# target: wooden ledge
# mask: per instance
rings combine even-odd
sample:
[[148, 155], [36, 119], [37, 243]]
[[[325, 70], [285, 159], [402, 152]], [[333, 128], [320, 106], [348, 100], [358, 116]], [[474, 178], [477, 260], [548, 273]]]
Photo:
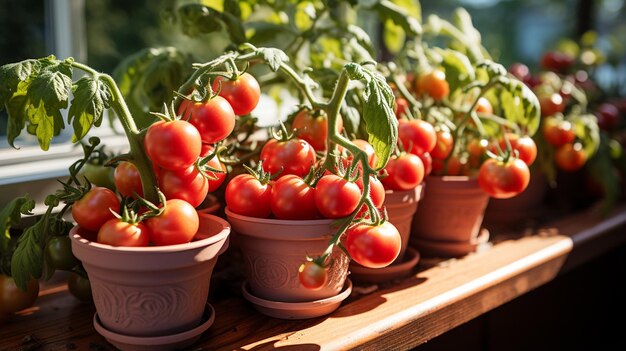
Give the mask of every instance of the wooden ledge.
[[[593, 209], [566, 217], [532, 231], [533, 235], [498, 235], [491, 249], [459, 259], [436, 262], [429, 268], [423, 267], [411, 277], [379, 287], [371, 293], [354, 294], [334, 313], [329, 316], [303, 321], [286, 321], [270, 318], [258, 313], [240, 296], [238, 284], [222, 284], [211, 301], [216, 310], [216, 322], [195, 346], [199, 349], [212, 350], [266, 350], [279, 348], [296, 350], [391, 349], [410, 349], [548, 282], [565, 270], [571, 269], [626, 242], [626, 205], [603, 220], [598, 219]], [[57, 287], [53, 290], [45, 290], [35, 306], [14, 317], [0, 329], [0, 350], [12, 350], [38, 345], [37, 350], [91, 349], [113, 350], [92, 328], [93, 307], [79, 303], [62, 288]], [[355, 291], [363, 292], [372, 287], [356, 286]]]

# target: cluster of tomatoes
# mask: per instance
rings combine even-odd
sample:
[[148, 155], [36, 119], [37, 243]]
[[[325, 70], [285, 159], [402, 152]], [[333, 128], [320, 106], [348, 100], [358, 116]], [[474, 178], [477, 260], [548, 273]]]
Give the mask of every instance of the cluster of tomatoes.
[[[85, 230], [97, 232], [97, 242], [117, 246], [175, 245], [191, 241], [198, 230], [199, 220], [196, 209], [205, 199], [209, 191], [217, 189], [226, 178], [225, 167], [214, 154], [213, 145], [229, 136], [234, 129], [236, 116], [250, 113], [259, 102], [260, 90], [257, 80], [248, 73], [244, 73], [232, 80], [217, 76], [213, 83], [213, 91], [220, 92], [202, 101], [183, 100], [179, 108], [180, 119], [168, 119], [159, 121], [149, 126], [145, 134], [143, 146], [152, 166], [159, 189], [167, 199], [160, 209], [140, 208], [141, 215], [129, 214], [122, 206], [116, 193], [104, 187], [94, 187], [72, 205], [72, 215], [79, 226]], [[115, 187], [121, 196], [128, 198], [139, 198], [143, 196], [143, 185], [137, 168], [131, 161], [122, 161], [116, 168], [114, 174]]]
[[[396, 100], [396, 115], [400, 117], [398, 132], [400, 147], [406, 152], [398, 156], [398, 160], [412, 156], [419, 159], [411, 162], [419, 175], [461, 175], [477, 177], [480, 185], [491, 196], [497, 198], [508, 198], [516, 195], [525, 190], [530, 180], [529, 166], [534, 162], [537, 154], [537, 147], [531, 137], [510, 132], [505, 133], [497, 140], [491, 142], [485, 139], [465, 136], [455, 143], [454, 137], [447, 126], [442, 124], [435, 127], [429, 122], [418, 119], [406, 119], [409, 104], [405, 98], [399, 96]], [[430, 99], [437, 102], [448, 97], [450, 89], [444, 72], [436, 69], [421, 75], [414, 79], [409, 78], [408, 87], [419, 100]], [[480, 114], [492, 115], [495, 111], [488, 99], [481, 97], [476, 102], [475, 111]], [[488, 151], [493, 155], [503, 154], [508, 149], [508, 156], [495, 158], [488, 157]], [[393, 158], [389, 165], [393, 167]], [[422, 161], [419, 166], [417, 161]]]

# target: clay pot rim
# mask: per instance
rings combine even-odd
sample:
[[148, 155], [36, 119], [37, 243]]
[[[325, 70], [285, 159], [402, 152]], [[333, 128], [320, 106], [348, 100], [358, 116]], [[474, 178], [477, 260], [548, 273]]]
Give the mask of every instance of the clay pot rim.
[[166, 335], [162, 336], [148, 337], [133, 336], [121, 334], [106, 329], [99, 319], [97, 311], [94, 315], [93, 320], [94, 327], [98, 333], [107, 339], [110, 343], [118, 343], [141, 346], [158, 346], [169, 345], [176, 346], [176, 344], [181, 344], [199, 337], [203, 333], [212, 326], [215, 320], [215, 310], [211, 304], [207, 303], [205, 309], [202, 320], [204, 321], [198, 326], [189, 330], [174, 334]]
[[[478, 184], [478, 177], [462, 176], [455, 176], [443, 175], [445, 176], [428, 175], [424, 181], [426, 184], [433, 183], [445, 183], [449, 186], [460, 186], [465, 187], [465, 184]], [[473, 186], [475, 185], [470, 185]]]
[[348, 297], [352, 293], [353, 283], [349, 278], [346, 278], [342, 291], [336, 295], [326, 298], [317, 300], [301, 302], [288, 302], [267, 300], [253, 295], [249, 287], [248, 281], [246, 280], [242, 283], [241, 290], [244, 298], [253, 304], [261, 307], [276, 310], [290, 311], [308, 309], [316, 309], [328, 305], [340, 303]]
[[264, 224], [280, 225], [291, 226], [316, 226], [324, 224], [328, 224], [329, 225], [333, 222], [337, 220], [341, 220], [341, 218], [337, 219], [327, 219], [327, 218], [308, 220], [288, 220], [269, 218], [260, 218], [247, 216], [234, 213], [230, 211], [228, 207], [226, 207], [225, 210], [227, 217], [231, 217], [237, 220], [255, 223]]
[[421, 187], [422, 189], [424, 185], [424, 181], [414, 188], [406, 190], [399, 190], [385, 189], [385, 194], [396, 194], [400, 193], [404, 194], [407, 193], [416, 192], [421, 194]]
[[70, 233], [70, 239], [75, 243], [82, 246], [87, 246], [96, 251], [139, 253], [165, 253], [178, 252], [197, 249], [208, 246], [215, 243], [226, 240], [231, 232], [231, 225], [225, 220], [217, 216], [205, 213], [198, 212], [198, 216], [205, 217], [221, 225], [222, 229], [214, 235], [204, 239], [193, 241], [187, 243], [171, 245], [140, 247], [115, 246], [94, 242], [84, 238], [77, 233], [80, 228], [77, 224]]

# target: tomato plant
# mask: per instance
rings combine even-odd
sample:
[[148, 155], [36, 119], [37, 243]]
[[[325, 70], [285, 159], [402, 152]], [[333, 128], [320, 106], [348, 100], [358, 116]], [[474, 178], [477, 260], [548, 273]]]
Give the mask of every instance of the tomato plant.
[[529, 166], [534, 162], [537, 156], [537, 147], [533, 139], [529, 136], [519, 136], [518, 134], [510, 133], [506, 133], [504, 137], [500, 138], [499, 143], [501, 150], [507, 150], [507, 140], [512, 150], [516, 151], [519, 158], [523, 161]]
[[221, 76], [216, 77], [213, 83], [212, 87], [214, 91], [219, 91], [219, 95], [225, 98], [231, 105], [236, 115], [240, 116], [248, 114], [257, 106], [260, 98], [260, 87], [256, 79], [250, 74], [246, 72], [232, 79], [228, 79]]
[[263, 169], [271, 174], [279, 174], [280, 176], [292, 174], [302, 177], [306, 175], [314, 164], [316, 159], [315, 150], [309, 143], [302, 139], [296, 138], [285, 140], [270, 139], [263, 147], [261, 151], [260, 158], [262, 162]]
[[[148, 246], [151, 235], [147, 225], [143, 223], [130, 223], [120, 219], [115, 218], [104, 223], [98, 232], [97, 239], [98, 243], [114, 246], [133, 246], [137, 247]], [[162, 239], [166, 241], [170, 239]], [[161, 238], [156, 239], [161, 241]], [[164, 227], [163, 230], [167, 230]], [[190, 239], [184, 242], [192, 240]]]
[[328, 279], [328, 274], [326, 268], [316, 263], [317, 262], [308, 261], [299, 266], [299, 271], [298, 278], [301, 284], [306, 288], [312, 290], [318, 290], [322, 288], [326, 283]]
[[184, 169], [193, 164], [199, 156], [201, 151], [201, 137], [199, 132], [191, 123], [181, 120], [174, 120], [170, 121], [160, 121], [153, 124], [149, 127], [144, 139], [145, 151], [154, 164], [162, 168], [171, 170]]
[[196, 102], [184, 100], [179, 107], [179, 114], [196, 128], [200, 135], [202, 143], [211, 144], [222, 140], [231, 134], [235, 126], [235, 114], [231, 105], [227, 100], [220, 96], [215, 96], [206, 101]]
[[158, 216], [147, 219], [145, 222], [150, 234], [150, 241], [156, 245], [172, 245], [186, 243], [191, 241], [197, 232], [199, 227], [199, 218], [195, 208], [185, 201], [177, 199], [168, 200], [163, 206], [163, 211]]
[[140, 173], [134, 164], [128, 161], [123, 161], [115, 168], [114, 175], [114, 179], [115, 187], [122, 196], [129, 197], [135, 197], [136, 195], [143, 196], [143, 190]]
[[369, 268], [380, 268], [385, 267], [392, 263], [397, 257], [400, 251], [401, 243], [401, 238], [399, 233], [395, 226], [387, 221], [379, 225], [363, 224], [358, 224], [348, 229], [345, 241], [345, 246], [351, 257], [358, 263]]
[[114, 182], [113, 173], [114, 172], [113, 168], [98, 164], [88, 162], [83, 166], [82, 174], [94, 185], [107, 188], [115, 191], [116, 186]]
[[111, 190], [101, 187], [95, 187], [90, 190], [81, 198], [72, 205], [72, 216], [79, 226], [88, 230], [94, 231], [98, 231], [105, 222], [115, 217], [111, 211], [115, 212], [119, 212], [120, 202], [116, 195]]
[[479, 170], [478, 177], [478, 182], [482, 189], [492, 197], [500, 199], [510, 198], [524, 191], [529, 184], [530, 176], [530, 172], [528, 167], [525, 162], [517, 158], [510, 158], [506, 160], [489, 159], [482, 164]]

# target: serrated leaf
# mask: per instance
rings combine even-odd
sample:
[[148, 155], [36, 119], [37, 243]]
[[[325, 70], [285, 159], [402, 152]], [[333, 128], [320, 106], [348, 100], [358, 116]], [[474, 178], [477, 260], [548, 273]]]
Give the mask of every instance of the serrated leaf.
[[445, 69], [446, 79], [450, 86], [450, 93], [452, 93], [473, 81], [475, 81], [476, 73], [468, 57], [457, 51], [450, 49], [443, 49], [437, 48], [436, 50], [442, 58], [441, 65]]
[[391, 20], [387, 19], [384, 24], [383, 39], [386, 47], [392, 54], [396, 54], [401, 51], [404, 46], [406, 38], [405, 32], [401, 26], [397, 25]]
[[9, 64], [0, 67], [0, 112], [7, 102], [18, 90], [19, 83], [27, 80], [33, 72], [38, 70], [40, 65], [39, 61], [34, 59], [29, 59], [21, 62]]
[[505, 89], [501, 90], [499, 95], [500, 99], [500, 105], [504, 113], [504, 117], [520, 126], [526, 134], [531, 136], [535, 134], [539, 126], [540, 120], [540, 111], [538, 99], [532, 91], [524, 84], [516, 80], [512, 80]]
[[92, 76], [85, 76], [75, 83], [73, 88], [74, 96], [68, 114], [68, 123], [72, 124], [74, 131], [73, 141], [81, 140], [88, 132], [93, 125], [100, 126], [104, 110], [110, 108], [111, 97], [111, 93], [105, 84]]
[[26, 196], [15, 198], [4, 207], [0, 212], [0, 255], [7, 250], [11, 238], [10, 233], [10, 228], [20, 223], [21, 218], [21, 214], [31, 214], [31, 212], [35, 206], [35, 201], [27, 195]]
[[277, 71], [282, 63], [289, 61], [289, 58], [282, 50], [274, 48], [259, 48], [258, 50], [268, 65], [273, 71]]
[[6, 107], [9, 118], [8, 117], [7, 132], [7, 141], [11, 147], [16, 148], [14, 143], [16, 138], [20, 135], [26, 124], [27, 117], [26, 112], [26, 105], [27, 99], [24, 92], [24, 94], [16, 94], [6, 103]]
[[20, 289], [25, 290], [28, 281], [32, 278], [38, 279], [42, 276], [43, 254], [42, 243], [43, 233], [41, 230], [42, 224], [39, 222], [33, 226], [26, 229], [19, 238], [11, 262], [11, 275], [14, 279], [16, 284]]
[[394, 96], [392, 91], [382, 76], [376, 72], [366, 71], [370, 79], [366, 83], [364, 91], [365, 104], [363, 110], [363, 118], [366, 124], [366, 129], [369, 135], [368, 140], [373, 147], [376, 155], [378, 159], [376, 169], [382, 169], [388, 161], [396, 145], [398, 132], [398, 123], [392, 108], [394, 101]]

